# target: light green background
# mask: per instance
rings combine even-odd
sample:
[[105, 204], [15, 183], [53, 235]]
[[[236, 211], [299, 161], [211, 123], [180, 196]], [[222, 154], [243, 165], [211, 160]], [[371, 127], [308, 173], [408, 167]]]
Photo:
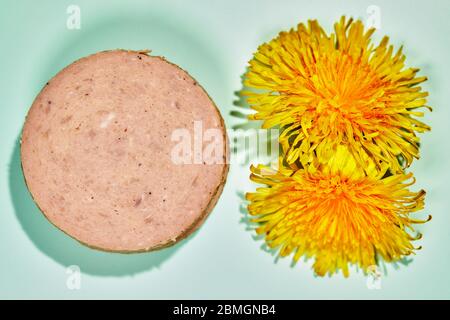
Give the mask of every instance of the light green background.
[[[168, 0], [164, 1], [4, 1], [0, 2], [0, 213], [0, 298], [188, 298], [272, 298], [276, 299], [341, 298], [385, 299], [400, 298], [450, 298], [449, 167], [450, 110], [448, 104], [450, 88], [449, 40], [450, 30], [450, 1], [277, 1], [273, 0], [255, 1]], [[160, 252], [135, 255], [108, 254], [85, 248], [52, 227], [37, 210], [24, 187], [18, 153], [18, 138], [25, 115], [34, 98], [46, 81], [60, 69], [78, 58], [100, 50], [116, 48], [142, 49], [148, 48], [187, 69], [206, 89], [219, 106], [229, 127], [239, 121], [228, 116], [233, 107], [234, 92], [241, 88], [240, 77], [258, 44], [276, 35], [279, 30], [286, 29], [310, 18], [318, 18], [328, 31], [342, 13], [367, 20], [367, 6], [374, 4], [381, 8], [381, 27], [376, 38], [388, 33], [395, 45], [405, 44], [408, 65], [418, 67], [431, 79], [424, 85], [431, 94], [429, 102], [436, 110], [425, 119], [434, 129], [423, 136], [422, 158], [412, 166], [418, 181], [414, 188], [427, 190], [426, 212], [433, 214], [433, 220], [421, 228], [425, 238], [419, 241], [423, 248], [408, 266], [387, 266], [387, 274], [382, 276], [382, 290], [368, 290], [362, 272], [352, 272], [351, 277], [315, 278], [312, 273], [310, 262], [291, 267], [289, 259], [275, 261], [274, 257], [261, 248], [262, 242], [254, 240], [242, 220], [238, 192], [250, 188], [247, 166], [233, 165], [225, 190], [217, 206], [203, 227], [186, 241]], [[81, 290], [71, 291], [66, 288], [66, 267], [78, 264], [82, 269]], [[81, 30], [66, 29], [66, 8], [71, 3], [81, 7]]]

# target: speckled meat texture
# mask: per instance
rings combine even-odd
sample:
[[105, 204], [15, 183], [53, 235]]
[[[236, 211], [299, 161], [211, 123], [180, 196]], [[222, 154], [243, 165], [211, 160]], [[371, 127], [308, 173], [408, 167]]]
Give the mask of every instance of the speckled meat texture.
[[22, 135], [21, 157], [26, 183], [36, 203], [47, 218], [60, 229], [86, 245], [108, 251], [131, 252], [152, 250], [168, 246], [187, 236], [199, 226], [214, 206], [222, 190], [229, 169], [225, 160], [214, 164], [202, 163], [184, 164], [174, 163], [171, 154], [175, 143], [172, 138], [173, 131], [184, 127], [194, 136], [194, 121], [202, 121], [203, 131], [213, 128], [222, 132], [221, 158], [226, 159], [228, 150], [224, 124], [219, 112], [204, 90], [183, 70], [159, 57], [153, 57], [141, 52], [116, 50], [98, 53], [74, 62], [59, 73], [47, 84], [35, 100], [28, 114]]

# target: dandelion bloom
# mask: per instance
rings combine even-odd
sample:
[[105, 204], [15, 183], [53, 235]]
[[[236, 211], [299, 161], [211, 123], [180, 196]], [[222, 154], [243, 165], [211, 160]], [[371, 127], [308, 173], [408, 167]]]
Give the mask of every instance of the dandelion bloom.
[[365, 30], [362, 22], [344, 18], [334, 25], [334, 32], [329, 35], [321, 28], [317, 21], [309, 21], [307, 26], [299, 24], [296, 30], [281, 33], [271, 41], [260, 46], [251, 61], [245, 79], [245, 85], [253, 90], [244, 93], [251, 108], [257, 111], [249, 117], [255, 120], [262, 120], [265, 128], [279, 126], [282, 130], [280, 141], [288, 163], [300, 162], [304, 165], [313, 161], [314, 156], [328, 161], [336, 145], [346, 144], [354, 157], [359, 163], [367, 156], [373, 159], [379, 170], [385, 162], [393, 172], [400, 172], [419, 156], [419, 139], [417, 134], [429, 130], [429, 126], [416, 119], [424, 114], [417, 109], [426, 106], [427, 93], [419, 86], [427, 77], [417, 77], [418, 68], [405, 68], [405, 58], [401, 47], [395, 54], [392, 45], [388, 45], [388, 37], [384, 37], [376, 47], [371, 41], [374, 28]]
[[313, 267], [316, 273], [321, 276], [342, 270], [346, 277], [349, 273], [348, 268], [351, 263], [367, 271], [369, 267], [377, 264], [377, 259], [381, 258], [388, 262], [395, 261], [413, 253], [417, 248], [410, 242], [421, 237], [420, 233], [414, 234], [413, 224], [426, 222], [413, 219], [410, 214], [423, 208], [425, 191], [413, 192], [407, 188], [415, 181], [411, 173], [407, 174], [402, 173], [386, 176], [387, 166], [380, 170], [369, 160], [363, 170], [351, 155], [347, 147], [339, 146], [327, 163], [320, 163], [296, 170], [281, 166], [278, 171], [264, 166], [252, 167], [251, 180], [267, 186], [258, 188], [255, 193], [247, 193], [246, 197], [249, 202], [248, 211], [258, 225], [256, 230], [258, 234], [263, 234], [269, 247], [279, 249], [280, 256], [292, 255], [295, 262], [302, 256], [315, 259]]

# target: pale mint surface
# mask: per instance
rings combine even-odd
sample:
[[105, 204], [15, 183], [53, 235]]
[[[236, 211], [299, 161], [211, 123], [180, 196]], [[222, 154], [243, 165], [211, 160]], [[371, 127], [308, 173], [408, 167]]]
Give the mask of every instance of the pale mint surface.
[[[450, 213], [449, 209], [450, 119], [449, 97], [450, 87], [449, 39], [450, 29], [450, 1], [277, 1], [273, 0], [245, 1], [180, 0], [158, 1], [4, 1], [0, 2], [0, 98], [0, 298], [148, 298], [152, 299], [243, 298], [291, 299], [330, 298], [390, 299], [397, 298], [450, 298]], [[424, 86], [430, 93], [429, 103], [435, 110], [424, 119], [434, 130], [422, 136], [422, 157], [411, 166], [418, 180], [414, 190], [427, 189], [426, 212], [433, 214], [433, 220], [420, 228], [425, 237], [416, 244], [424, 246], [408, 266], [387, 266], [387, 274], [382, 275], [381, 290], [368, 290], [362, 271], [352, 270], [350, 277], [315, 278], [311, 269], [311, 261], [291, 267], [289, 258], [279, 260], [262, 249], [262, 241], [255, 240], [242, 220], [240, 192], [254, 188], [248, 181], [248, 166], [232, 165], [225, 190], [217, 206], [203, 227], [186, 241], [160, 252], [135, 255], [108, 254], [85, 248], [50, 225], [38, 211], [25, 188], [20, 168], [18, 141], [25, 115], [34, 98], [46, 81], [62, 68], [77, 59], [100, 50], [119, 48], [138, 49], [152, 49], [153, 54], [162, 55], [185, 69], [200, 82], [216, 102], [230, 127], [238, 121], [229, 116], [246, 64], [259, 44], [307, 19], [317, 18], [328, 31], [343, 13], [367, 20], [367, 8], [371, 5], [379, 6], [381, 15], [381, 29], [376, 34], [376, 39], [387, 33], [396, 47], [404, 43], [408, 66], [421, 67], [421, 74], [431, 78]], [[66, 9], [72, 3], [81, 8], [81, 30], [68, 30], [66, 26]], [[77, 264], [82, 270], [81, 290], [68, 290], [66, 267]]]

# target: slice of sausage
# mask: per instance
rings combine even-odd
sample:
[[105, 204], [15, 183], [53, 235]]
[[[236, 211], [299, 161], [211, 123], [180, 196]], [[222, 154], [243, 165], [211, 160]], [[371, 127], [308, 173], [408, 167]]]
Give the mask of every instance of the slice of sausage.
[[[21, 158], [25, 179], [33, 198], [48, 220], [69, 235], [88, 246], [106, 251], [123, 252], [148, 251], [172, 245], [187, 236], [199, 227], [214, 206], [220, 195], [228, 173], [228, 147], [223, 119], [206, 92], [183, 70], [160, 57], [149, 56], [144, 52], [113, 50], [99, 53], [80, 59], [59, 72], [44, 88], [36, 98], [28, 114], [22, 133]], [[203, 153], [215, 149], [208, 154]]]

